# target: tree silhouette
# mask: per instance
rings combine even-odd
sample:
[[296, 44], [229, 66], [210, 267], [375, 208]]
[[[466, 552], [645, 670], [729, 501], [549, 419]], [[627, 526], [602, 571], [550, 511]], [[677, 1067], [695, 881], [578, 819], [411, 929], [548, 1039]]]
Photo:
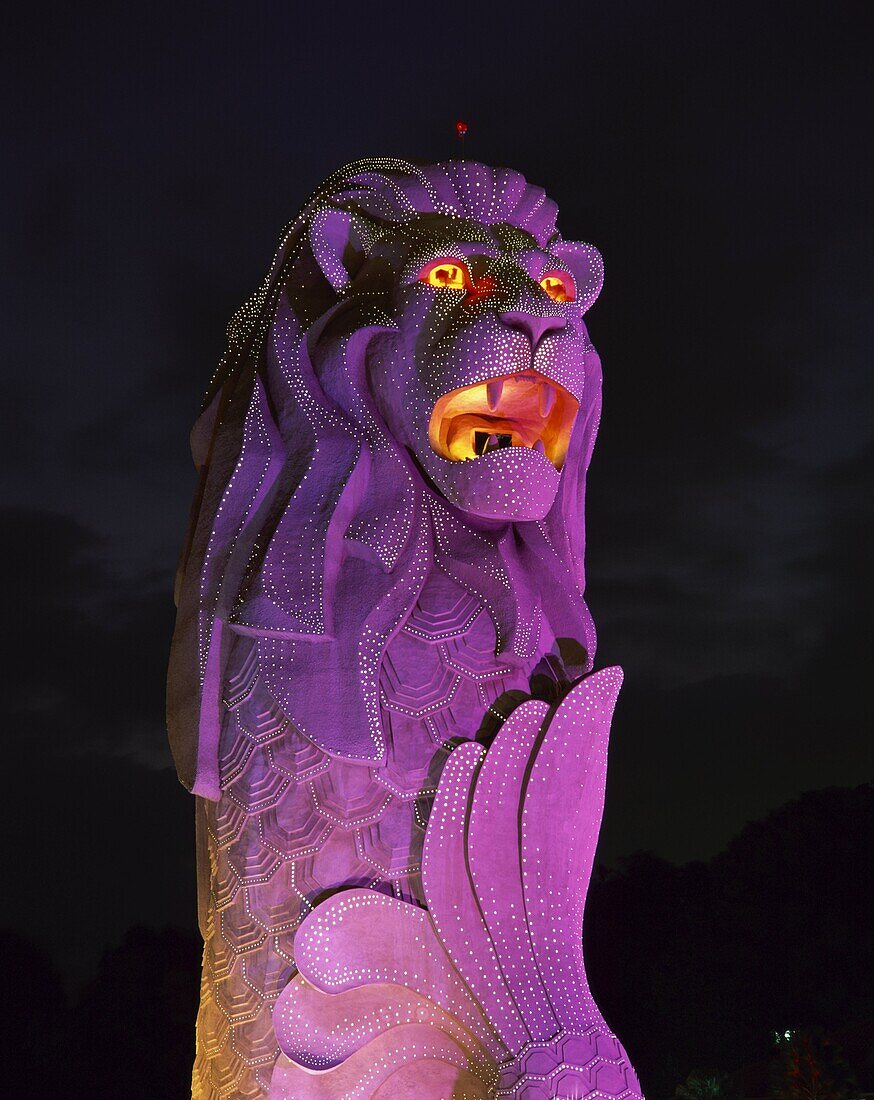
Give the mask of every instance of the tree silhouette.
[[689, 1074], [685, 1082], [677, 1086], [674, 1095], [674, 1100], [726, 1100], [737, 1095], [730, 1085], [729, 1078], [722, 1074], [701, 1074], [694, 1072]]
[[587, 909], [586, 954], [592, 988], [611, 1026], [619, 1033], [639, 1071], [646, 1095], [668, 1097], [697, 1065], [717, 1066], [727, 1074], [772, 1057], [772, 1034], [787, 1022], [834, 1031], [874, 1017], [874, 985], [859, 978], [874, 971], [874, 947], [867, 924], [874, 905], [874, 881], [860, 871], [861, 854], [874, 850], [874, 786], [809, 792], [746, 828], [726, 849], [707, 863], [677, 867], [650, 854], [639, 853], [611, 871], [601, 870], [592, 885]]
[[143, 928], [130, 929], [119, 947], [105, 954], [97, 975], [84, 992], [74, 1014], [75, 1068], [75, 1088], [69, 1095], [90, 1100], [98, 1096], [116, 1096], [131, 1100], [149, 1100], [190, 1096], [190, 1081], [194, 1050], [194, 1022], [198, 1000], [200, 947], [196, 935], [172, 928], [159, 931]]
[[21, 933], [4, 928], [0, 932], [0, 967], [3, 977], [3, 995], [0, 999], [0, 1060], [3, 1066], [3, 1094], [10, 1097], [32, 1095], [35, 1081], [34, 1066], [39, 1065], [40, 1078], [52, 1095], [67, 1096], [70, 1083], [70, 1013], [67, 995], [58, 971], [46, 951]]
[[834, 1040], [818, 1031], [786, 1032], [788, 1038], [778, 1039], [778, 1052], [773, 1071], [771, 1095], [774, 1100], [846, 1100], [855, 1084], [854, 1075]]

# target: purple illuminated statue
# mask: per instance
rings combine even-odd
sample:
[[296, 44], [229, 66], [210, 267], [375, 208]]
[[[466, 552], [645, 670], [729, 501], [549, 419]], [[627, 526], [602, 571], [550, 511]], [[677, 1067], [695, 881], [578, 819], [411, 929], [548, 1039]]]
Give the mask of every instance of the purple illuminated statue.
[[583, 908], [602, 813], [609, 725], [622, 677], [617, 668], [591, 673], [595, 634], [583, 596], [584, 487], [600, 411], [601, 367], [582, 318], [602, 287], [602, 262], [594, 247], [561, 240], [554, 204], [516, 172], [462, 161], [430, 166], [377, 158], [352, 164], [328, 179], [286, 232], [264, 285], [231, 322], [228, 346], [191, 439], [202, 480], [179, 573], [177, 622], [169, 680], [169, 725], [179, 775], [197, 797], [204, 974], [193, 1085], [195, 1098], [337, 1098], [642, 1097], [634, 1072], [588, 991], [581, 946]]

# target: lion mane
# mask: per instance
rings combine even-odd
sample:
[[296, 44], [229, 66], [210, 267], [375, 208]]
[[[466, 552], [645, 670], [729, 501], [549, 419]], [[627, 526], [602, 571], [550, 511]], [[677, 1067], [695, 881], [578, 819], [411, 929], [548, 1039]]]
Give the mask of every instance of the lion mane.
[[495, 625], [498, 649], [531, 669], [554, 640], [574, 640], [561, 654], [569, 677], [591, 670], [595, 631], [583, 597], [584, 483], [600, 415], [600, 369], [595, 355], [555, 501], [543, 521], [485, 523], [451, 505], [428, 481], [382, 419], [367, 383], [367, 350], [375, 335], [392, 329], [392, 315], [378, 299], [353, 304], [319, 254], [330, 227], [327, 211], [354, 218], [362, 251], [381, 233], [431, 213], [524, 230], [542, 248], [557, 242], [556, 206], [517, 172], [466, 162], [420, 165], [393, 159], [367, 159], [349, 165], [327, 179], [284, 232], [266, 279], [230, 322], [227, 347], [192, 433], [192, 453], [201, 478], [177, 575], [178, 619], [171, 650], [167, 723], [180, 780], [195, 793], [214, 800], [219, 796], [218, 746], [226, 664], [235, 636], [254, 636], [263, 680], [288, 719], [322, 749], [351, 760], [380, 762], [385, 752], [379, 705], [379, 672], [383, 652], [412, 609], [430, 569], [440, 568], [482, 599]]

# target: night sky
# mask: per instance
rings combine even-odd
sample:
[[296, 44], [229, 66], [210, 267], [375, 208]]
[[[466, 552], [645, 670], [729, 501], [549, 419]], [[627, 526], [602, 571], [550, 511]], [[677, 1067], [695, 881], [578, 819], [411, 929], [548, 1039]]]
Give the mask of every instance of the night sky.
[[263, 276], [281, 231], [324, 177], [346, 161], [374, 154], [436, 160], [458, 155], [454, 121], [469, 122], [466, 157], [517, 168], [557, 200], [564, 237], [593, 241], [605, 255], [606, 285], [587, 322], [604, 364], [604, 415], [588, 486], [588, 597], [601, 636], [597, 665], [621, 662], [628, 677], [614, 725], [603, 860], [646, 848], [677, 862], [711, 857], [745, 824], [806, 790], [860, 784], [872, 776], [870, 738], [863, 726], [870, 690], [869, 629], [872, 289], [870, 134], [865, 111], [873, 96], [871, 4], [671, 3], [238, 5], [236, 10], [108, 4], [23, 7], [3, 29], [4, 242], [3, 549], [5, 557], [4, 922], [47, 946], [70, 979], [83, 979], [130, 925], [194, 925], [193, 806], [172, 772], [163, 720], [164, 673], [173, 620], [172, 579], [195, 483], [186, 437], [224, 343], [225, 322]]

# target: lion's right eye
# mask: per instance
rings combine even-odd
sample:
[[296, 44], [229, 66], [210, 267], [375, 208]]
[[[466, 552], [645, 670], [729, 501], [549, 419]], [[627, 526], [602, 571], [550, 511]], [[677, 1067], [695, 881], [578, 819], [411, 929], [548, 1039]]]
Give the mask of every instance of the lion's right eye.
[[470, 273], [465, 265], [456, 260], [438, 259], [428, 263], [419, 271], [419, 280], [435, 287], [466, 290], [470, 288], [471, 283]]

